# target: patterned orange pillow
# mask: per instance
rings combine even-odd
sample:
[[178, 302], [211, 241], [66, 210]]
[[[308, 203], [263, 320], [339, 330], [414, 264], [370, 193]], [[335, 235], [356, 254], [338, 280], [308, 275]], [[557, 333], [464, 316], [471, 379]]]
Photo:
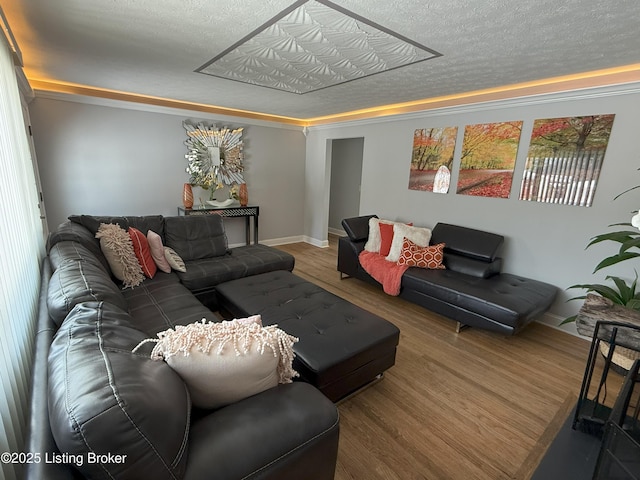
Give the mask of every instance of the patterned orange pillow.
[[425, 247], [419, 246], [410, 240], [404, 238], [401, 254], [398, 260], [398, 265], [406, 265], [429, 269], [443, 269], [447, 268], [443, 264], [443, 250], [446, 244], [442, 243]]

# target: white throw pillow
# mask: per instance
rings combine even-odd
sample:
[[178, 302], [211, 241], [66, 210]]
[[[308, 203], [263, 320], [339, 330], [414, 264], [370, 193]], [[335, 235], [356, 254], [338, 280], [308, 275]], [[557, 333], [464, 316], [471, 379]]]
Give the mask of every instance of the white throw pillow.
[[164, 250], [165, 258], [172, 269], [181, 272], [186, 272], [186, 267], [184, 262], [180, 256], [170, 247], [164, 246]]
[[426, 228], [410, 226], [400, 223], [396, 223], [393, 228], [394, 230], [394, 234], [393, 239], [388, 256], [384, 258], [388, 261], [397, 262], [401, 255], [404, 237], [408, 239], [418, 246], [423, 247], [428, 246], [431, 238], [431, 229]]
[[294, 357], [293, 344], [299, 340], [273, 325], [262, 327], [260, 316], [254, 316], [247, 319], [237, 319], [219, 322], [202, 322], [181, 326], [158, 333], [158, 340], [145, 340], [157, 342], [150, 356], [155, 360], [163, 359], [182, 377], [190, 392], [193, 405], [200, 408], [212, 409], [222, 407], [276, 386], [279, 383], [290, 383], [293, 377], [299, 376], [291, 366]]
[[375, 253], [379, 253], [381, 248], [382, 239], [379, 224], [381, 223], [395, 225], [402, 222], [397, 222], [386, 220], [382, 220], [378, 218], [373, 217], [369, 219], [369, 233], [367, 241], [364, 246], [364, 250]]

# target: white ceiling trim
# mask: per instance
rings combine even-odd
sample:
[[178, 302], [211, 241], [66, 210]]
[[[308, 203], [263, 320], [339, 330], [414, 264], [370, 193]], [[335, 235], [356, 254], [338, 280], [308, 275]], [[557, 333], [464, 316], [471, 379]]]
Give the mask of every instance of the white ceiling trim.
[[485, 101], [470, 104], [440, 107], [412, 112], [402, 113], [380, 117], [329, 123], [307, 127], [308, 131], [318, 131], [344, 127], [352, 127], [383, 123], [391, 121], [400, 121], [448, 115], [455, 115], [517, 107], [527, 107], [552, 103], [554, 104], [615, 96], [636, 94], [640, 94], [640, 81], [628, 84], [593, 87], [570, 91], [539, 94], [510, 99], [504, 99]]
[[483, 101], [462, 105], [448, 106], [363, 119], [339, 121], [324, 124], [312, 125], [306, 127], [284, 123], [220, 114], [213, 114], [205, 112], [133, 102], [129, 101], [34, 89], [34, 97], [117, 108], [208, 120], [227, 121], [234, 125], [251, 125], [299, 131], [318, 131], [331, 129], [339, 127], [356, 127], [395, 121], [418, 119], [426, 117], [471, 113], [486, 110], [496, 110], [505, 108], [522, 107], [574, 101], [640, 93], [640, 82], [633, 82], [625, 84], [591, 87], [576, 90], [532, 95], [509, 99]]
[[218, 122], [229, 122], [229, 125], [240, 126], [257, 126], [302, 131], [303, 127], [301, 126], [273, 121], [260, 120], [252, 118], [220, 114], [216, 114], [195, 110], [183, 109], [136, 102], [68, 93], [36, 89], [33, 90], [36, 98], [50, 99], [99, 106], [114, 108], [164, 114], [189, 118], [194, 118], [206, 120], [214, 120]]

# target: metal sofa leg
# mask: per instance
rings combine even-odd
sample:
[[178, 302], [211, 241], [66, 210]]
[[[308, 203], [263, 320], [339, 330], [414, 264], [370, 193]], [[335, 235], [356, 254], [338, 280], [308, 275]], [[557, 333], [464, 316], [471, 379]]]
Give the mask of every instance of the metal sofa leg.
[[461, 331], [466, 329], [470, 327], [469, 326], [461, 323], [460, 321], [456, 322], [456, 333], [460, 333]]

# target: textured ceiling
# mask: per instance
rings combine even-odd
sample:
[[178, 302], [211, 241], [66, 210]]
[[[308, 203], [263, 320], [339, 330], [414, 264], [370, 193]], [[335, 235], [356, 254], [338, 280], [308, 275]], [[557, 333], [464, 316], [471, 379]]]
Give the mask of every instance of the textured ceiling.
[[230, 48], [215, 57], [196, 71], [228, 79], [300, 94], [308, 93], [440, 56], [438, 52], [404, 38], [326, 0], [302, 0]]
[[199, 73], [197, 69], [232, 47], [296, 2], [283, 0], [212, 1], [208, 0], [0, 0], [3, 9], [23, 54], [26, 74], [30, 80], [51, 80], [169, 99], [299, 118], [309, 118], [401, 102], [405, 102], [632, 64], [640, 63], [640, 0], [540, 0], [525, 2], [502, 0], [398, 0], [391, 2], [368, 0], [333, 0], [335, 4], [418, 44], [428, 46], [442, 56], [307, 93], [302, 95]]

